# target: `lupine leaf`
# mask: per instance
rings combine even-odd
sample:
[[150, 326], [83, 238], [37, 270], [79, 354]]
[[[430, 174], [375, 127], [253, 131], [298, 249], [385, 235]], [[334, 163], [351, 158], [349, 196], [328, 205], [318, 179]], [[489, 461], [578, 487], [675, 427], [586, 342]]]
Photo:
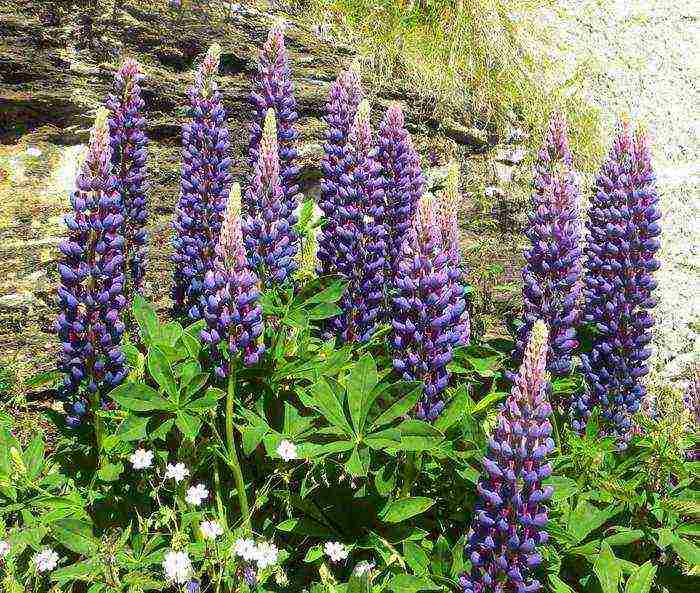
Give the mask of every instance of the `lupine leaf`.
[[386, 410], [377, 417], [372, 423], [371, 426], [377, 428], [387, 424], [404, 415], [415, 406], [422, 392], [422, 387], [417, 387], [408, 394], [399, 400], [395, 402]]
[[609, 545], [603, 542], [600, 551], [594, 565], [593, 569], [600, 583], [603, 593], [618, 593], [621, 574], [621, 568]]
[[348, 434], [352, 434], [352, 430], [345, 416], [341, 403], [325, 379], [322, 378], [309, 388], [309, 393], [312, 399], [313, 404], [324, 416], [330, 422], [343, 430]]
[[364, 354], [360, 359], [351, 369], [346, 380], [346, 388], [349, 408], [355, 432], [358, 434], [362, 431], [369, 408], [373, 402], [371, 396], [374, 388], [378, 382], [378, 377], [376, 363], [370, 354]]
[[627, 582], [625, 588], [625, 593], [649, 593], [657, 571], [657, 566], [653, 565], [651, 561], [647, 561], [644, 565], [640, 566], [630, 577]]
[[432, 507], [435, 503], [434, 499], [426, 497], [409, 497], [396, 500], [389, 504], [385, 510], [383, 516], [384, 523], [397, 523], [421, 513]]

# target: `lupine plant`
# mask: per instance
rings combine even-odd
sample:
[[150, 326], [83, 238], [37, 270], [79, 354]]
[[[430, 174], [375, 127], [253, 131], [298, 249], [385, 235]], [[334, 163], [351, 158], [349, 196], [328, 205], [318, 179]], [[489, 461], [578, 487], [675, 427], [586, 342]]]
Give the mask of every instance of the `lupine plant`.
[[530, 245], [525, 252], [526, 263], [522, 271], [524, 311], [523, 322], [518, 331], [515, 356], [520, 360], [525, 349], [530, 331], [536, 320], [541, 319], [547, 324], [550, 334], [548, 361], [548, 370], [555, 375], [565, 375], [570, 371], [572, 350], [577, 347], [576, 328], [580, 313], [581, 285], [581, 224], [578, 211], [580, 195], [572, 164], [572, 157], [569, 147], [565, 119], [559, 114], [554, 114], [535, 164], [529, 223], [526, 232]]
[[[62, 350], [59, 366], [65, 374], [65, 389], [70, 397], [78, 397], [85, 389], [94, 413], [101, 407], [101, 397], [124, 380], [127, 373], [121, 342], [125, 326], [122, 320], [122, 311], [125, 307], [124, 240], [123, 232], [124, 216], [116, 178], [111, 171], [111, 153], [107, 109], [100, 109], [91, 132], [87, 155], [82, 165], [76, 181], [77, 190], [71, 195], [72, 212], [65, 217], [69, 237], [59, 246], [63, 259], [58, 265], [61, 283], [58, 289], [60, 313], [55, 324]], [[77, 400], [66, 420], [73, 427], [79, 423], [79, 416], [86, 411], [85, 405]], [[95, 427], [98, 446], [101, 440], [101, 423], [96, 419]]]
[[389, 236], [387, 266], [391, 274], [395, 271], [402, 243], [413, 222], [418, 202], [425, 189], [425, 183], [418, 155], [405, 125], [403, 111], [397, 103], [389, 107], [384, 118], [379, 126], [377, 159], [381, 165], [386, 182], [385, 189], [386, 219]]
[[229, 134], [221, 95], [215, 80], [219, 67], [221, 48], [215, 43], [210, 48], [197, 72], [194, 84], [188, 91], [190, 101], [188, 121], [183, 125], [182, 138], [182, 154], [181, 189], [176, 211], [174, 226], [175, 232], [173, 261], [175, 265], [173, 297], [175, 314], [181, 317], [189, 315], [193, 319], [201, 318], [200, 304], [206, 271], [213, 269], [215, 250], [226, 206], [226, 201], [231, 184], [229, 145]]
[[275, 114], [274, 109], [269, 109], [266, 116], [262, 138], [257, 152], [258, 158], [255, 164], [249, 189], [246, 194], [247, 212], [245, 223], [245, 241], [252, 265], [258, 272], [265, 286], [269, 287], [282, 284], [290, 278], [297, 265], [296, 256], [299, 246], [299, 242], [295, 226], [298, 217], [285, 198], [280, 171], [280, 165]]
[[349, 165], [347, 146], [351, 128], [359, 105], [364, 96], [359, 74], [356, 67], [352, 67], [339, 75], [331, 87], [326, 108], [325, 120], [328, 127], [322, 163], [321, 195], [319, 206], [324, 215], [324, 223], [319, 236], [318, 254], [321, 274], [334, 274], [338, 272], [338, 231], [341, 213], [337, 208], [345, 198], [340, 192], [347, 184], [347, 172], [344, 168]]
[[126, 297], [130, 301], [130, 292], [141, 292], [145, 272], [148, 233], [146, 229], [147, 213], [147, 174], [146, 167], [147, 151], [146, 122], [143, 112], [145, 104], [141, 96], [140, 83], [144, 77], [137, 62], [128, 58], [116, 73], [113, 93], [108, 96], [106, 103], [109, 113], [110, 142], [112, 150], [112, 164], [122, 202], [125, 219], [124, 230], [127, 280]]
[[384, 298], [384, 274], [386, 258], [387, 240], [385, 221], [383, 182], [381, 175], [381, 167], [376, 160], [376, 152], [370, 122], [370, 106], [364, 99], [358, 108], [345, 149], [341, 166], [345, 172], [341, 177], [337, 193], [338, 201], [336, 205], [337, 213], [335, 217], [337, 244], [336, 272], [349, 284], [340, 302], [342, 313], [329, 322], [329, 333], [337, 335], [345, 342], [368, 341], [381, 317]]
[[[284, 23], [279, 21], [271, 28], [259, 57], [256, 74], [253, 79], [253, 88], [250, 99], [253, 111], [250, 127], [249, 156], [249, 165], [252, 171], [260, 159], [261, 144], [268, 111], [272, 108], [277, 123], [276, 138], [279, 154], [279, 173], [284, 205], [289, 212], [294, 212], [298, 205], [299, 188], [297, 182], [299, 171], [296, 144], [298, 137], [296, 123], [298, 118], [288, 55], [284, 42]], [[255, 207], [255, 203], [248, 203], [248, 194], [243, 205], [245, 214]]]
[[451, 285], [453, 305], [452, 309], [454, 329], [457, 338], [456, 345], [465, 346], [469, 344], [471, 331], [471, 322], [465, 301], [466, 275], [461, 254], [459, 225], [458, 214], [460, 206], [459, 179], [459, 169], [457, 163], [452, 163], [449, 168], [444, 191], [440, 194], [438, 206], [438, 220], [441, 230], [443, 246], [448, 258], [446, 271]]
[[416, 415], [419, 419], [435, 420], [446, 405], [441, 395], [450, 381], [447, 366], [451, 361], [453, 348], [460, 338], [454, 320], [459, 317], [464, 309], [464, 299], [456, 300], [449, 274], [450, 258], [446, 250], [435, 201], [432, 196], [424, 195], [419, 202], [414, 224], [403, 244], [398, 263], [398, 270], [394, 280], [396, 294], [392, 299], [393, 309], [391, 321], [392, 326], [393, 366], [405, 380], [424, 382], [424, 396], [417, 406]]
[[648, 372], [646, 361], [651, 355], [649, 346], [654, 319], [649, 311], [657, 304], [653, 294], [656, 284], [652, 274], [660, 267], [655, 255], [658, 250], [660, 234], [658, 200], [647, 135], [639, 130], [633, 135], [629, 123], [623, 122], [606, 161], [597, 177], [595, 192], [591, 199], [585, 253], [585, 320], [595, 325], [596, 332], [591, 352], [581, 356], [587, 388], [575, 404], [573, 425], [576, 430], [582, 429], [593, 408], [599, 405], [604, 418], [623, 441], [630, 437], [631, 415], [638, 410], [646, 392], [642, 379]]
[[537, 549], [548, 541], [546, 528], [548, 520], [546, 503], [553, 494], [553, 488], [542, 483], [553, 471], [546, 457], [553, 452], [552, 426], [548, 418], [552, 411], [547, 398], [547, 380], [546, 365], [548, 334], [545, 324], [538, 320], [533, 326], [513, 388], [498, 416], [495, 427], [488, 441], [488, 451], [483, 460], [485, 475], [477, 485], [478, 500], [468, 542], [468, 547], [472, 568], [470, 573], [463, 575], [460, 582], [465, 593], [480, 593], [488, 591], [536, 591], [542, 586], [532, 575], [533, 569], [543, 561]]

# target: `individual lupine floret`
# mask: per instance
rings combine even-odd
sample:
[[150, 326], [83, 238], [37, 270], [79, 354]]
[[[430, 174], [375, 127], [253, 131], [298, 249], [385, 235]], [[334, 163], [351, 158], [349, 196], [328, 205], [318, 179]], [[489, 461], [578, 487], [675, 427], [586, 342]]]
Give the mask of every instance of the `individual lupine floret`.
[[660, 234], [658, 199], [647, 136], [639, 131], [633, 136], [629, 124], [624, 122], [607, 159], [597, 177], [595, 193], [592, 197], [585, 250], [585, 320], [595, 325], [596, 331], [591, 352], [581, 356], [587, 389], [577, 400], [573, 413], [573, 428], [582, 431], [593, 407], [599, 404], [604, 418], [623, 441], [629, 436], [631, 416], [638, 410], [646, 392], [641, 380], [648, 372], [646, 361], [651, 355], [650, 343], [654, 321], [650, 311], [657, 303], [652, 295], [657, 284], [652, 274], [660, 267], [655, 255], [660, 246], [658, 238]]
[[447, 274], [451, 283], [452, 295], [453, 330], [456, 335], [456, 344], [460, 346], [469, 345], [471, 328], [469, 312], [466, 307], [466, 301], [464, 296], [466, 284], [466, 274], [461, 254], [458, 212], [460, 204], [459, 185], [459, 166], [453, 162], [449, 167], [445, 190], [441, 193], [439, 201], [438, 220], [440, 225], [444, 249], [448, 258]]
[[551, 467], [546, 458], [553, 450], [552, 427], [548, 419], [552, 410], [547, 398], [546, 355], [548, 338], [546, 325], [538, 320], [533, 326], [520, 369], [511, 392], [501, 409], [488, 443], [488, 450], [483, 460], [484, 474], [477, 486], [478, 499], [467, 548], [472, 565], [470, 573], [463, 575], [460, 580], [464, 593], [483, 593], [492, 591], [515, 592], [528, 592], [540, 590], [541, 585], [532, 575], [532, 569], [540, 564], [542, 559], [536, 548], [549, 540], [546, 528], [548, 517], [545, 503], [553, 495], [553, 488], [542, 483], [551, 473]]
[[[256, 74], [253, 80], [253, 89], [250, 99], [253, 109], [249, 147], [249, 166], [253, 169], [258, 161], [265, 119], [269, 110], [273, 109], [277, 124], [277, 142], [279, 153], [279, 173], [285, 207], [291, 212], [295, 212], [298, 205], [299, 193], [298, 179], [299, 167], [295, 164], [298, 159], [298, 153], [296, 146], [298, 135], [296, 124], [298, 118], [288, 55], [284, 42], [285, 24], [280, 20], [272, 26], [259, 57]], [[254, 206], [248, 203], [246, 194], [244, 206], [244, 214], [249, 214], [248, 210]]]
[[394, 349], [393, 367], [408, 381], [422, 381], [424, 385], [424, 395], [417, 407], [416, 414], [419, 419], [435, 420], [445, 406], [441, 394], [448, 384], [450, 376], [447, 367], [452, 358], [453, 348], [459, 338], [454, 329], [455, 308], [453, 287], [449, 275], [449, 257], [444, 248], [444, 243], [434, 198], [426, 194], [420, 199], [413, 227], [408, 232], [400, 253], [397, 273], [394, 279], [395, 296], [391, 299], [393, 304], [392, 329], [392, 345]]
[[689, 412], [692, 420], [693, 425], [692, 429], [696, 430], [700, 429], [700, 363], [695, 363], [691, 371], [692, 376], [684, 392], [684, 401], [686, 408]]
[[[249, 266], [244, 245], [241, 221], [241, 194], [239, 184], [233, 184], [219, 241], [216, 248], [217, 258], [213, 268], [207, 272], [204, 281], [205, 291], [201, 306], [207, 326], [201, 333], [201, 338], [207, 345], [216, 364], [216, 373], [223, 378], [229, 374], [230, 361], [241, 355], [244, 365], [249, 366], [257, 363], [264, 350], [261, 336], [263, 328], [262, 309], [259, 300], [260, 291], [258, 278]], [[223, 356], [222, 349], [229, 355]]]
[[299, 242], [295, 227], [296, 215], [289, 207], [284, 198], [281, 182], [277, 140], [275, 113], [273, 109], [269, 109], [265, 118], [264, 130], [251, 182], [246, 195], [247, 213], [245, 224], [245, 241], [251, 265], [257, 271], [265, 286], [269, 287], [282, 284], [289, 278], [296, 268], [296, 257]]
[[403, 111], [398, 104], [393, 104], [388, 109], [384, 118], [379, 127], [378, 142], [378, 160], [381, 164], [386, 181], [385, 189], [386, 217], [389, 236], [388, 256], [388, 268], [392, 274], [395, 270], [400, 249], [406, 235], [412, 224], [418, 202], [425, 189], [425, 182], [420, 163], [420, 159], [409, 134], [405, 127]]
[[[127, 373], [121, 343], [125, 326], [121, 318], [126, 302], [123, 292], [125, 283], [124, 266], [124, 238], [122, 234], [124, 219], [115, 176], [111, 173], [111, 152], [106, 108], [98, 112], [91, 134], [87, 154], [76, 181], [77, 188], [71, 196], [72, 212], [65, 217], [69, 237], [59, 247], [64, 259], [57, 265], [61, 281], [58, 291], [60, 313], [55, 324], [62, 348], [59, 366], [65, 374], [64, 390], [68, 396], [75, 396], [81, 387], [85, 387], [94, 408], [98, 406], [102, 395], [122, 382]], [[85, 412], [82, 402], [77, 399], [74, 419]]]
[[580, 193], [572, 165], [572, 158], [568, 143], [566, 123], [561, 115], [554, 114], [534, 169], [533, 189], [528, 227], [526, 233], [531, 245], [525, 252], [526, 263], [522, 271], [524, 311], [523, 322], [518, 331], [515, 353], [516, 360], [521, 360], [532, 326], [537, 319], [541, 319], [547, 324], [550, 334], [548, 369], [552, 374], [565, 375], [570, 371], [572, 351], [578, 345], [575, 328], [580, 316], [579, 308], [581, 295], [581, 225], [578, 209]]
[[145, 132], [144, 102], [141, 96], [140, 82], [144, 77], [136, 61], [127, 58], [115, 76], [114, 91], [107, 99], [106, 104], [109, 111], [110, 142], [112, 150], [112, 163], [122, 201], [125, 219], [124, 230], [127, 279], [126, 296], [129, 301], [133, 292], [140, 292], [144, 278], [148, 236], [146, 229], [147, 211], [146, 207], [147, 175], [146, 167], [147, 151], [147, 138]]
[[340, 213], [336, 207], [344, 200], [339, 195], [339, 188], [345, 185], [348, 180], [344, 167], [348, 164], [347, 158], [349, 134], [359, 105], [364, 96], [358, 69], [354, 64], [350, 69], [341, 73], [331, 87], [326, 108], [325, 120], [328, 126], [324, 148], [324, 155], [321, 165], [322, 176], [319, 206], [324, 216], [324, 223], [320, 233], [318, 254], [321, 274], [338, 274], [337, 262], [338, 254], [337, 244], [338, 240], [337, 235]]
[[345, 342], [365, 341], [370, 338], [381, 316], [384, 297], [384, 275], [387, 245], [384, 218], [384, 196], [382, 187], [381, 168], [377, 162], [370, 123], [370, 105], [365, 99], [358, 108], [350, 134], [343, 161], [341, 165], [344, 170], [338, 192], [336, 237], [337, 243], [336, 273], [349, 284], [339, 303], [342, 313], [329, 321], [329, 333], [337, 335]]
[[219, 67], [220, 47], [214, 43], [209, 50], [195, 77], [195, 82], [188, 92], [190, 100], [189, 119], [183, 126], [183, 159], [181, 177], [181, 191], [176, 210], [174, 225], [175, 232], [173, 261], [175, 265], [173, 297], [175, 314], [198, 319], [202, 317], [198, 307], [202, 295], [204, 275], [213, 267], [216, 246], [226, 206], [226, 200], [231, 184], [229, 146], [229, 135], [221, 94], [214, 79]]

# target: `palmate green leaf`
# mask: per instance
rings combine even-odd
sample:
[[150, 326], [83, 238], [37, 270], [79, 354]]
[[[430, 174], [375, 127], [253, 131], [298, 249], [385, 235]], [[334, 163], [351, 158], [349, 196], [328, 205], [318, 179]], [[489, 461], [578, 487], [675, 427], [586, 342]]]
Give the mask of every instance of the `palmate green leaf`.
[[627, 582], [625, 588], [625, 593], [649, 593], [657, 571], [657, 566], [653, 565], [651, 561], [647, 561], [644, 565], [640, 566], [630, 577]]
[[161, 388], [169, 395], [173, 398], [177, 398], [178, 391], [171, 364], [163, 350], [157, 347], [154, 347], [149, 350], [148, 359], [148, 368], [151, 375]]
[[363, 477], [367, 475], [369, 468], [369, 451], [366, 449], [362, 449], [355, 447], [350, 457], [344, 466], [350, 474], [355, 477]]
[[549, 574], [549, 582], [551, 589], [553, 593], [575, 593], [575, 591], [560, 579], [557, 575], [553, 574]]
[[575, 480], [562, 476], [551, 476], [542, 482], [544, 485], [548, 485], [554, 487], [554, 492], [552, 496], [553, 501], [557, 502], [566, 500], [578, 492], [579, 488], [577, 483]]
[[375, 487], [379, 495], [383, 497], [387, 496], [392, 492], [396, 485], [397, 478], [396, 477], [396, 465], [390, 462], [385, 465], [376, 472], [374, 478]]
[[588, 535], [603, 525], [608, 520], [622, 511], [622, 507], [618, 506], [611, 506], [604, 509], [598, 509], [586, 501], [580, 501], [569, 517], [567, 526], [567, 530], [574, 542], [578, 543], [583, 541]]
[[478, 414], [486, 410], [494, 404], [499, 401], [507, 397], [508, 393], [504, 392], [491, 392], [477, 402], [472, 408], [471, 413], [474, 415]]
[[321, 378], [309, 388], [308, 392], [310, 399], [311, 406], [318, 410], [330, 423], [341, 429], [348, 435], [352, 434], [352, 430], [345, 416], [341, 403], [328, 383], [324, 378]]
[[422, 576], [418, 576], [403, 574], [394, 576], [389, 583], [389, 589], [395, 593], [417, 593], [425, 591], [441, 591], [442, 587], [436, 585], [433, 581], [426, 577]]
[[593, 569], [599, 581], [603, 593], [618, 593], [622, 571], [617, 559], [609, 545], [603, 542], [597, 558], [594, 564]]
[[370, 408], [378, 394], [374, 389], [378, 382], [377, 366], [372, 356], [368, 352], [362, 356], [358, 362], [353, 365], [346, 379], [346, 389], [349, 409], [354, 428], [356, 434], [360, 434], [364, 426], [365, 421]]
[[156, 390], [142, 383], [132, 383], [128, 382], [117, 387], [109, 393], [109, 397], [121, 405], [124, 409], [137, 412], [160, 411], [174, 411], [176, 406], [170, 401], [160, 396]]
[[346, 288], [347, 283], [338, 280], [333, 282], [332, 284], [322, 291], [312, 296], [305, 301], [304, 301], [303, 305], [309, 305], [317, 303], [336, 303], [341, 297]]
[[346, 593], [371, 593], [371, 585], [370, 581], [369, 572], [362, 575], [357, 575], [353, 573], [349, 579]]
[[439, 431], [444, 432], [451, 427], [460, 421], [465, 415], [469, 413], [474, 405], [473, 401], [469, 395], [467, 386], [462, 383], [457, 390], [446, 408], [436, 420], [434, 425]]
[[124, 469], [123, 464], [119, 463], [104, 463], [98, 471], [98, 476], [102, 481], [107, 482], [113, 482], [117, 480], [120, 476]]
[[411, 451], [425, 451], [433, 449], [439, 445], [444, 439], [444, 435], [438, 430], [428, 423], [418, 420], [411, 419], [403, 422], [397, 427], [401, 434], [401, 440], [399, 445], [395, 447], [396, 450]]
[[91, 524], [83, 520], [71, 518], [66, 518], [55, 522], [50, 527], [52, 534], [59, 543], [68, 549], [78, 554], [85, 556], [90, 557], [98, 553], [100, 546], [100, 542], [93, 536]]
[[306, 316], [307, 319], [315, 321], [327, 319], [339, 315], [342, 311], [338, 306], [332, 303], [319, 303], [309, 310]]
[[207, 390], [204, 396], [196, 399], [186, 404], [185, 408], [188, 412], [195, 413], [201, 413], [210, 410], [216, 409], [219, 401], [226, 395], [224, 391], [218, 388], [210, 387]]
[[175, 424], [186, 437], [191, 440], [195, 440], [202, 426], [202, 420], [198, 417], [183, 410], [177, 412], [175, 419]]
[[116, 435], [121, 441], [129, 442], [143, 439], [146, 435], [146, 427], [150, 417], [142, 417], [134, 415], [131, 415], [124, 419], [117, 430]]
[[391, 422], [402, 416], [412, 409], [416, 404], [422, 392], [422, 387], [416, 387], [408, 394], [399, 400], [395, 402], [386, 410], [377, 417], [370, 425], [374, 428], [378, 428]]
[[426, 497], [408, 497], [392, 501], [384, 511], [382, 518], [385, 523], [397, 523], [422, 513], [432, 507], [435, 503], [434, 499]]
[[620, 545], [627, 545], [640, 540], [645, 536], [645, 532], [641, 530], [637, 530], [625, 529], [603, 539], [604, 542], [611, 546]]
[[45, 449], [43, 440], [40, 434], [36, 434], [22, 455], [22, 460], [27, 470], [27, 477], [31, 482], [38, 477], [44, 466]]
[[159, 332], [159, 323], [157, 314], [152, 304], [147, 301], [139, 294], [135, 294], [132, 308], [133, 314], [139, 326], [142, 339], [148, 345]]
[[186, 383], [183, 382], [180, 389], [180, 401], [187, 401], [190, 399], [206, 385], [210, 377], [210, 373], [196, 373], [190, 377]]
[[308, 563], [312, 563], [322, 557], [324, 552], [322, 547], [320, 544], [312, 547], [308, 550], [304, 558], [304, 562]]
[[69, 566], [59, 568], [51, 572], [50, 579], [54, 582], [61, 584], [71, 581], [88, 581], [101, 572], [101, 565], [99, 559], [90, 559], [81, 561]]
[[700, 566], [700, 548], [686, 539], [674, 536], [671, 542], [671, 546], [678, 555], [692, 566]]
[[270, 429], [266, 426], [247, 426], [242, 431], [242, 445], [244, 454], [249, 455], [259, 446], [263, 439]]
[[422, 575], [428, 572], [428, 568], [430, 564], [430, 560], [426, 552], [418, 544], [408, 541], [403, 543], [403, 553], [406, 563], [412, 570], [415, 575]]
[[326, 538], [335, 535], [334, 531], [327, 527], [311, 519], [303, 519], [293, 518], [284, 521], [275, 527], [277, 530], [311, 537], [322, 537]]

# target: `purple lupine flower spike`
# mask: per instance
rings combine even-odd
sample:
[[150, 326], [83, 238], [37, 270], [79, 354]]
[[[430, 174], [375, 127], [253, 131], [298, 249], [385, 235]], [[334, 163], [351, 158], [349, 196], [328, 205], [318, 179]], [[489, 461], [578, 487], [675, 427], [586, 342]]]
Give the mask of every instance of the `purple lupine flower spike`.
[[381, 169], [375, 158], [376, 154], [370, 123], [370, 106], [364, 99], [359, 106], [351, 129], [341, 165], [343, 171], [337, 193], [338, 200], [335, 232], [337, 239], [336, 273], [349, 284], [339, 303], [342, 313], [329, 321], [328, 335], [338, 335], [345, 342], [365, 341], [370, 338], [381, 316], [384, 297], [384, 272], [386, 259], [387, 239], [384, 217], [384, 197]]
[[393, 298], [392, 341], [394, 352], [393, 366], [405, 380], [412, 381], [418, 380], [424, 382], [424, 395], [418, 405], [416, 413], [418, 419], [435, 420], [445, 406], [441, 394], [448, 384], [450, 375], [446, 367], [452, 359], [452, 351], [458, 337], [454, 329], [454, 297], [453, 286], [449, 276], [449, 257], [444, 248], [444, 242], [434, 198], [425, 194], [419, 202], [413, 227], [409, 230], [400, 252], [397, 273], [394, 280], [396, 294]]
[[573, 427], [578, 431], [583, 429], [593, 407], [599, 404], [603, 415], [623, 444], [630, 435], [631, 415], [638, 410], [646, 392], [641, 380], [648, 372], [646, 361], [651, 355], [650, 344], [654, 320], [650, 312], [657, 300], [652, 296], [657, 284], [653, 277], [660, 264], [655, 255], [660, 245], [658, 238], [660, 234], [658, 199], [647, 136], [642, 133], [632, 134], [629, 124], [624, 122], [608, 156], [596, 179], [596, 189], [591, 201], [585, 250], [585, 320], [594, 324], [596, 329], [591, 352], [581, 356], [587, 390], [576, 400], [573, 412]]
[[378, 138], [379, 143], [378, 158], [386, 177], [386, 215], [389, 234], [389, 253], [388, 270], [395, 271], [401, 245], [412, 223], [418, 202], [425, 189], [425, 180], [423, 176], [419, 157], [413, 145], [411, 138], [404, 125], [404, 116], [400, 105], [394, 104], [389, 107], [384, 119], [380, 124]]
[[440, 196], [438, 218], [441, 229], [443, 244], [448, 260], [448, 266], [446, 270], [452, 287], [452, 296], [453, 330], [456, 336], [456, 345], [465, 346], [469, 344], [471, 331], [470, 317], [467, 309], [464, 294], [466, 283], [466, 274], [461, 254], [458, 213], [460, 208], [459, 179], [459, 168], [456, 163], [452, 163], [449, 168], [445, 189]]
[[536, 321], [533, 326], [520, 369], [510, 395], [501, 408], [483, 460], [484, 474], [477, 486], [478, 499], [467, 548], [472, 565], [471, 571], [460, 578], [464, 593], [484, 593], [488, 591], [526, 592], [539, 590], [542, 586], [532, 575], [532, 569], [540, 564], [542, 559], [536, 548], [548, 542], [546, 527], [548, 518], [546, 502], [553, 495], [553, 488], [542, 483], [552, 472], [546, 457], [553, 451], [552, 427], [548, 419], [552, 411], [547, 399], [546, 359], [548, 346], [547, 326], [541, 321]]
[[556, 113], [551, 120], [548, 132], [535, 164], [531, 208], [526, 234], [531, 244], [525, 252], [526, 263], [522, 273], [524, 310], [523, 319], [516, 342], [515, 359], [521, 361], [528, 336], [535, 321], [541, 318], [547, 325], [550, 335], [548, 370], [555, 375], [564, 375], [571, 371], [572, 350], [577, 347], [576, 328], [580, 315], [579, 310], [582, 286], [581, 269], [581, 225], [578, 209], [580, 193], [572, 166], [572, 157], [569, 149], [565, 119]]
[[204, 280], [204, 294], [201, 307], [208, 327], [201, 332], [201, 338], [208, 346], [211, 355], [216, 364], [215, 371], [221, 377], [227, 376], [230, 362], [221, 355], [221, 344], [224, 344], [230, 357], [241, 356], [245, 366], [255, 365], [264, 351], [264, 346], [261, 339], [263, 329], [262, 310], [259, 300], [260, 291], [258, 278], [248, 264], [244, 243], [241, 219], [241, 194], [239, 184], [233, 184], [219, 241], [216, 247], [216, 258], [213, 269], [208, 270]]
[[318, 255], [321, 274], [338, 274], [338, 239], [337, 232], [340, 221], [340, 214], [337, 208], [344, 198], [339, 195], [339, 189], [346, 186], [350, 178], [344, 177], [348, 147], [347, 145], [350, 132], [358, 107], [364, 96], [357, 67], [353, 66], [348, 70], [341, 73], [332, 85], [327, 103], [325, 120], [328, 126], [322, 164], [321, 194], [319, 206], [324, 216], [324, 223], [319, 236]]
[[181, 177], [181, 189], [174, 222], [175, 233], [173, 261], [175, 265], [173, 297], [175, 314], [198, 319], [202, 316], [199, 306], [203, 290], [203, 283], [206, 272], [214, 267], [215, 249], [222, 222], [231, 183], [229, 147], [229, 134], [221, 95], [214, 78], [219, 69], [220, 47], [215, 43], [209, 50], [195, 77], [195, 84], [187, 91], [190, 99], [189, 119], [183, 126], [183, 159]]
[[131, 300], [132, 292], [141, 292], [145, 273], [145, 267], [148, 235], [146, 229], [147, 211], [146, 207], [147, 175], [146, 167], [147, 149], [147, 141], [143, 111], [145, 104], [141, 96], [140, 82], [144, 77], [137, 62], [127, 58], [115, 76], [114, 91], [107, 99], [106, 105], [110, 112], [109, 122], [113, 169], [117, 178], [118, 188], [122, 201], [125, 219], [124, 230], [127, 279], [127, 300]]
[[[77, 190], [71, 195], [72, 212], [65, 217], [69, 237], [59, 247], [64, 259], [57, 265], [61, 281], [58, 291], [60, 313], [55, 324], [62, 347], [59, 367], [65, 373], [64, 388], [68, 395], [75, 396], [83, 386], [92, 400], [121, 383], [127, 374], [121, 341], [125, 326], [121, 318], [126, 302], [123, 292], [125, 283], [124, 264], [123, 210], [115, 176], [111, 172], [111, 150], [109, 141], [108, 112], [102, 108], [98, 113], [91, 133], [87, 155], [82, 165], [76, 181]], [[76, 409], [69, 422], [77, 423], [77, 416], [82, 414]]]
[[269, 287], [282, 284], [290, 278], [297, 265], [298, 237], [294, 226], [296, 219], [294, 212], [290, 211], [284, 199], [279, 161], [275, 113], [273, 109], [269, 109], [265, 118], [264, 129], [251, 182], [246, 195], [247, 211], [248, 215], [245, 224], [245, 240], [252, 267], [257, 270], [265, 286]]
[[[257, 72], [253, 80], [253, 89], [250, 99], [253, 110], [252, 121], [250, 125], [249, 166], [253, 169], [258, 161], [265, 119], [269, 109], [273, 109], [277, 124], [277, 141], [279, 153], [279, 173], [285, 207], [291, 213], [295, 213], [298, 205], [299, 195], [298, 178], [300, 169], [296, 164], [298, 157], [296, 143], [298, 138], [296, 102], [293, 91], [288, 53], [285, 47], [284, 38], [285, 24], [279, 20], [271, 28], [258, 60]], [[249, 214], [254, 205], [248, 203], [246, 194], [244, 206], [244, 214]], [[297, 221], [290, 218], [292, 225]]]

